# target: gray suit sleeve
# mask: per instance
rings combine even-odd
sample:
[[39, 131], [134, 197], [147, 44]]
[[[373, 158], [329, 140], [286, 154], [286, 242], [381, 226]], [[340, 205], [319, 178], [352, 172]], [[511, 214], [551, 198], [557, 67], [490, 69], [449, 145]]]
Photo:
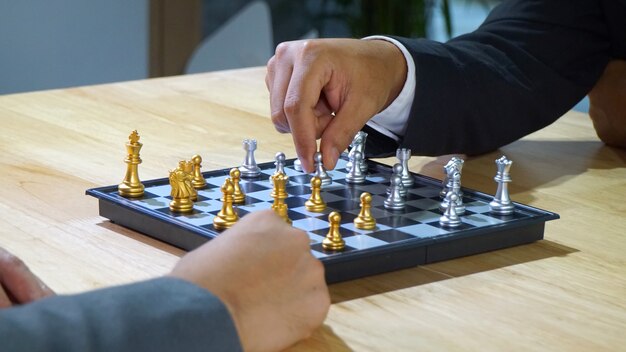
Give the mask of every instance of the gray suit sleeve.
[[240, 351], [241, 347], [234, 324], [224, 304], [213, 294], [186, 281], [172, 278], [161, 278], [139, 283], [97, 290], [82, 294], [52, 297], [19, 307], [0, 310], [0, 351], [119, 351]]

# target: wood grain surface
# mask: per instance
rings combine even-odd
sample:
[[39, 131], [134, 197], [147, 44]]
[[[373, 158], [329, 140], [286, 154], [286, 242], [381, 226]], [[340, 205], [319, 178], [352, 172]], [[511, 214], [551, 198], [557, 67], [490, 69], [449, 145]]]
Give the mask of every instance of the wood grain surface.
[[[445, 350], [516, 351], [539, 350], [569, 351], [626, 350], [626, 151], [604, 146], [597, 138], [587, 115], [572, 111], [547, 128], [490, 154], [467, 158], [463, 171], [463, 186], [493, 194], [496, 188], [494, 160], [504, 153], [513, 161], [511, 199], [559, 213], [562, 219], [547, 223], [545, 240], [531, 244], [337, 284], [330, 287], [333, 304], [325, 324], [312, 337], [292, 347], [293, 351], [398, 351]], [[291, 136], [276, 133], [269, 119], [268, 95], [264, 83], [264, 67], [204, 74], [0, 96], [0, 245], [19, 256], [58, 293], [73, 293], [155, 277], [166, 273], [184, 252], [99, 218], [96, 200], [83, 194], [88, 188], [119, 183], [124, 175], [125, 140], [133, 129], [139, 130], [142, 144], [140, 174], [142, 180], [165, 177], [180, 159], [202, 154], [204, 170], [236, 166], [243, 161], [242, 138], [249, 137], [258, 139], [257, 161], [269, 161], [278, 150], [294, 157]], [[451, 156], [435, 158], [413, 157], [410, 162], [411, 171], [442, 179], [442, 167]]]

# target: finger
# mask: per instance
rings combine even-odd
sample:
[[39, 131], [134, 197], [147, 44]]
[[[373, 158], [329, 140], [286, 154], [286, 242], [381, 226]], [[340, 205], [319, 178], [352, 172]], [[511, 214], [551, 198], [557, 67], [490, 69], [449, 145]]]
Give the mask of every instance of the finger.
[[317, 117], [316, 126], [316, 139], [320, 139], [323, 132], [334, 117], [334, 112], [327, 100], [325, 94], [322, 94], [319, 99], [314, 110]]
[[290, 131], [288, 121], [285, 115], [284, 108], [285, 96], [287, 92], [293, 69], [293, 58], [289, 51], [289, 44], [281, 43], [276, 50], [276, 54], [268, 61], [268, 69], [266, 77], [266, 82], [270, 95], [271, 120], [277, 131], [281, 133], [287, 133]]
[[302, 164], [303, 169], [308, 172], [312, 171], [313, 167], [313, 155], [317, 150], [316, 136], [318, 123], [315, 109], [318, 104], [324, 85], [328, 82], [329, 76], [324, 71], [319, 69], [314, 63], [310, 65], [299, 65], [295, 66], [291, 77], [284, 104], [284, 111], [289, 124], [298, 156]]
[[0, 259], [0, 268], [1, 272], [0, 279], [2, 285], [9, 296], [13, 297], [16, 303], [27, 303], [54, 294], [52, 290], [47, 287], [37, 276], [33, 274], [27, 266], [18, 258], [5, 252]]
[[6, 292], [4, 291], [2, 286], [0, 284], [0, 309], [5, 308], [7, 308], [12, 306], [12, 302], [9, 298]]
[[354, 104], [351, 100], [347, 100], [341, 107], [324, 131], [321, 137], [320, 147], [323, 157], [324, 166], [329, 170], [334, 168], [341, 152], [346, 149], [356, 134], [363, 126], [370, 116], [361, 116], [366, 114], [367, 109], [360, 105]]

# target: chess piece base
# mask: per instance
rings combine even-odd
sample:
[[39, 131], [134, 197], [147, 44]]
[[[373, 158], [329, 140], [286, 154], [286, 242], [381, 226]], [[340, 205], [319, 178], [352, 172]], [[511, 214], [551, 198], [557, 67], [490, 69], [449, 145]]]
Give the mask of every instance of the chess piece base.
[[462, 222], [458, 218], [454, 219], [448, 218], [450, 217], [443, 215], [445, 216], [440, 217], [439, 221], [440, 225], [445, 227], [452, 228], [460, 226]]
[[372, 230], [376, 228], [376, 223], [375, 219], [370, 217], [368, 220], [368, 218], [362, 219], [357, 217], [354, 221], [354, 225], [357, 229], [366, 230]]
[[225, 218], [219, 216], [219, 214], [215, 217], [213, 221], [214, 228], [217, 230], [223, 230], [227, 229], [231, 227], [237, 222], [238, 218], [238, 216], [229, 216]]
[[311, 200], [307, 200], [305, 203], [305, 207], [308, 211], [313, 212], [321, 212], [326, 209], [326, 204], [324, 203], [320, 203], [312, 202]]
[[124, 183], [121, 183], [118, 187], [118, 192], [120, 196], [130, 198], [138, 198], [143, 196], [144, 194], [144, 185], [140, 183], [139, 185], [132, 185]]
[[509, 215], [513, 213], [514, 211], [514, 206], [515, 205], [511, 204], [504, 205], [498, 202], [495, 201], [491, 201], [489, 205], [492, 213], [499, 215]]
[[261, 169], [257, 167], [256, 169], [249, 169], [245, 167], [241, 166], [243, 167], [239, 167], [239, 169], [241, 173], [241, 177], [246, 178], [255, 178], [259, 176], [261, 172], [260, 170]]
[[404, 209], [405, 205], [403, 204], [396, 204], [392, 202], [385, 200], [384, 203], [384, 207], [387, 209], [395, 210], [399, 210]]
[[340, 251], [344, 249], [345, 247], [345, 241], [342, 239], [337, 240], [333, 240], [328, 238], [325, 238], [322, 243], [323, 250], [324, 249], [334, 251]]
[[188, 213], [192, 211], [193, 209], [193, 202], [189, 199], [185, 198], [181, 198], [183, 199], [175, 199], [170, 202], [169, 207], [172, 212], [181, 213]]

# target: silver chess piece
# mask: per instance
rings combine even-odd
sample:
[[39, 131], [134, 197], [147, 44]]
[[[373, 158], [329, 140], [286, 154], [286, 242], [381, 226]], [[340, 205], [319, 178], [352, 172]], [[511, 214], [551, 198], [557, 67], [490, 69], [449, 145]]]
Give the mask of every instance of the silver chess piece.
[[[460, 215], [465, 213], [465, 207], [463, 203], [461, 188], [461, 181], [460, 183], [461, 173], [455, 167], [451, 167], [450, 170], [451, 174], [449, 173], [447, 178], [450, 180], [450, 185], [447, 193], [451, 192], [456, 195], [454, 202], [455, 204], [455, 210], [456, 214]], [[446, 196], [440, 205], [439, 209], [443, 212], [449, 207], [449, 198], [446, 193]]]
[[[392, 168], [392, 175], [397, 176], [399, 176], [401, 180], [403, 170], [402, 166], [400, 163], [396, 163]], [[398, 186], [399, 192], [402, 197], [405, 197], [407, 193], [407, 189], [401, 181]], [[392, 190], [391, 189], [391, 185], [387, 190], [387, 194], [390, 194]]]
[[286, 161], [286, 157], [284, 153], [282, 152], [277, 152], [275, 155], [275, 174], [280, 173], [285, 174], [284, 168], [285, 166]]
[[496, 193], [493, 199], [489, 204], [492, 212], [499, 215], [507, 215], [513, 213], [514, 209], [514, 205], [510, 199], [508, 189], [508, 183], [512, 182], [509, 172], [513, 162], [507, 159], [505, 155], [495, 161], [497, 168], [497, 173], [494, 179], [498, 184]]
[[254, 153], [257, 147], [257, 142], [253, 139], [243, 139], [243, 148], [246, 152], [244, 160], [243, 165], [239, 167], [241, 173], [241, 177], [248, 178], [252, 178], [260, 176], [261, 171], [257, 164], [255, 160]]
[[459, 197], [453, 191], [449, 191], [446, 196], [447, 203], [448, 205], [444, 213], [439, 220], [440, 225], [444, 227], [451, 227], [449, 228], [458, 227], [461, 223], [460, 218], [456, 211], [456, 207], [454, 205], [457, 201]]
[[386, 209], [397, 210], [403, 209], [405, 206], [405, 201], [400, 194], [400, 190], [398, 186], [402, 184], [400, 175], [392, 175], [390, 181], [390, 192], [388, 196], [384, 202], [384, 206]]
[[315, 176], [319, 177], [322, 182], [322, 187], [325, 186], [329, 185], [333, 182], [330, 176], [326, 171], [324, 168], [322, 160], [322, 155], [320, 152], [316, 152], [314, 155], [315, 171]]
[[396, 156], [402, 166], [402, 172], [401, 177], [403, 185], [407, 188], [411, 187], [414, 183], [414, 179], [410, 173], [408, 166], [408, 162], [411, 156], [411, 150], [407, 148], [398, 148], [396, 152]]
[[349, 170], [352, 168], [352, 164], [353, 154], [357, 151], [361, 153], [362, 157], [360, 163], [360, 167], [362, 172], [367, 172], [368, 168], [367, 162], [365, 159], [365, 147], [366, 141], [368, 134], [362, 131], [358, 131], [350, 145], [351, 148], [348, 155], [349, 159], [346, 165], [346, 169]]
[[302, 172], [303, 170], [301, 162], [298, 158], [294, 160], [293, 168], [297, 171]]
[[[452, 188], [452, 181], [450, 177], [454, 172], [455, 169], [462, 176], [462, 171], [464, 160], [460, 158], [456, 157], [452, 157], [448, 162], [443, 168], [445, 177], [442, 183], [444, 187], [440, 193], [440, 197], [444, 200], [447, 195], [448, 191]], [[462, 192], [458, 194], [460, 198], [463, 196]]]
[[365, 180], [365, 175], [362, 171], [360, 165], [359, 167], [361, 161], [363, 157], [359, 151], [355, 151], [352, 155], [351, 159], [352, 163], [351, 167], [345, 177], [347, 183], [354, 184], [362, 184]]

